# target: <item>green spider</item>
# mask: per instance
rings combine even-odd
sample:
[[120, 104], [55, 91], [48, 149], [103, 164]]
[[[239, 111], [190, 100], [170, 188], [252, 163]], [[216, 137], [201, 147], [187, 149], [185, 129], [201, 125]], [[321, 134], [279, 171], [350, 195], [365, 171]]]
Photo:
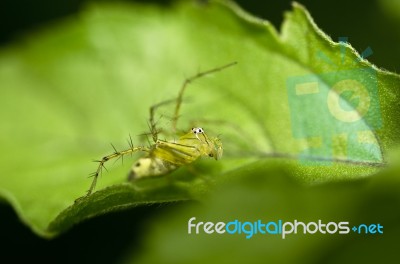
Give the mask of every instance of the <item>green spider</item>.
[[217, 160], [221, 158], [223, 153], [223, 148], [221, 140], [217, 137], [208, 137], [204, 130], [199, 127], [192, 128], [189, 132], [179, 138], [178, 140], [168, 141], [158, 139], [159, 129], [158, 131], [154, 119], [155, 110], [160, 106], [174, 102], [176, 102], [175, 110], [172, 122], [172, 132], [176, 133], [177, 122], [179, 118], [179, 113], [182, 102], [182, 98], [185, 90], [188, 85], [195, 80], [202, 77], [222, 70], [238, 63], [233, 62], [226, 65], [198, 73], [184, 81], [176, 99], [165, 101], [152, 106], [150, 110], [149, 126], [154, 144], [149, 147], [140, 146], [134, 147], [131, 139], [129, 142], [130, 147], [126, 150], [118, 151], [114, 148], [114, 152], [97, 161], [99, 164], [96, 171], [91, 174], [93, 180], [89, 189], [87, 192], [87, 196], [91, 194], [95, 188], [98, 177], [102, 172], [105, 163], [111, 159], [120, 158], [128, 154], [132, 154], [140, 151], [145, 152], [145, 155], [137, 160], [133, 165], [128, 175], [128, 181], [134, 181], [145, 177], [160, 176], [170, 173], [182, 166], [190, 164], [203, 156], [211, 157]]

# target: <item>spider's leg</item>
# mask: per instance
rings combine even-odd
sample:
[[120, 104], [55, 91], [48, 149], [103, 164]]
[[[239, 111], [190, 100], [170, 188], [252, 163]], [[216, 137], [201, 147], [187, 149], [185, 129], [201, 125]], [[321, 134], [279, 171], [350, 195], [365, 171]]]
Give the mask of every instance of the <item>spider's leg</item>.
[[215, 68], [206, 71], [200, 72], [193, 76], [189, 78], [185, 79], [185, 80], [182, 84], [181, 88], [176, 99], [176, 105], [174, 115], [172, 121], [172, 129], [175, 133], [176, 132], [177, 122], [178, 122], [180, 109], [182, 102], [184, 93], [186, 88], [189, 84], [197, 79], [210, 74], [224, 70], [224, 69], [237, 64], [237, 62], [231, 62], [231, 63]]
[[160, 130], [157, 130], [157, 127], [156, 122], [154, 118], [156, 109], [164, 105], [172, 103], [176, 100], [173, 99], [171, 100], [166, 100], [151, 106], [150, 108], [149, 127], [152, 138], [154, 142], [157, 142], [158, 138], [158, 133], [159, 135]]
[[105, 156], [100, 160], [94, 161], [99, 163], [97, 170], [93, 173], [90, 175], [94, 178], [89, 189], [86, 196], [88, 196], [92, 193], [95, 188], [97, 181], [98, 176], [102, 173], [102, 168], [106, 169], [104, 165], [107, 161], [112, 160], [110, 159], [120, 158], [128, 154], [132, 154], [139, 151], [143, 151], [147, 152], [151, 151], [148, 148], [144, 147], [133, 147], [130, 142], [130, 148], [125, 150], [119, 151], [117, 151], [114, 147], [114, 151], [112, 154]]

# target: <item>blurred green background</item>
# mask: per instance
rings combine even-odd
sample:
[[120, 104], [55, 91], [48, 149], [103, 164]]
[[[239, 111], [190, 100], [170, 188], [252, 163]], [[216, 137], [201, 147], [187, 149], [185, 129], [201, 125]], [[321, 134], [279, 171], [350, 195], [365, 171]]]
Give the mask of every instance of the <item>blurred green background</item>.
[[[400, 53], [398, 46], [400, 39], [400, 16], [400, 0], [373, 0], [367, 1], [357, 0], [353, 1], [337, 0], [327, 0], [322, 3], [310, 0], [298, 1], [307, 7], [319, 27], [335, 41], [340, 37], [348, 37], [350, 42], [358, 51], [362, 51], [369, 46], [373, 49], [375, 56], [369, 57], [370, 61], [379, 66], [391, 71], [397, 72], [399, 67]], [[70, 16], [77, 12], [90, 1], [77, 0], [57, 2], [49, 0], [32, 1], [26, 0], [6, 0], [1, 2], [0, 15], [0, 44], [5, 45], [25, 33], [53, 22], [63, 17]], [[238, 0], [237, 3], [253, 14], [271, 21], [279, 30], [283, 17], [283, 11], [290, 10], [292, 1], [287, 0], [277, 1], [252, 1]], [[167, 5], [173, 1], [161, 0], [152, 0], [148, 1], [142, 0], [137, 2], [150, 2]]]
[[[90, 220], [74, 228], [67, 233], [51, 241], [44, 240], [31, 233], [29, 229], [20, 223], [13, 211], [8, 205], [0, 204], [0, 217], [1, 251], [3, 256], [11, 256], [16, 260], [23, 260], [30, 261], [36, 258], [49, 261], [66, 262], [97, 262], [108, 263], [123, 260], [129, 252], [142, 247], [146, 224], [150, 218], [154, 221], [171, 207], [181, 207], [181, 203], [160, 206], [156, 205], [137, 208], [122, 212], [107, 215]], [[321, 29], [335, 40], [344, 36], [348, 37], [351, 44], [360, 52], [370, 46], [374, 53], [369, 60], [378, 66], [396, 72], [400, 59], [400, 50], [398, 46], [400, 42], [399, 12], [395, 7], [400, 5], [394, 0], [366, 1], [328, 1], [320, 2], [308, 0], [299, 2], [306, 6]], [[26, 34], [37, 29], [43, 28], [59, 20], [77, 13], [88, 1], [17, 1], [6, 0], [0, 3], [0, 45], [5, 46], [11, 46]], [[291, 1], [243, 1], [236, 1], [249, 12], [271, 21], [279, 30], [283, 17], [283, 11], [291, 9]], [[383, 190], [370, 198], [375, 206], [369, 207], [366, 201], [360, 208], [360, 217], [367, 216], [368, 210], [375, 210], [379, 215], [379, 205], [388, 201], [395, 201], [396, 197], [382, 197]], [[340, 261], [340, 256], [319, 256], [326, 263], [331, 259]], [[345, 251], [346, 246], [353, 242], [349, 238], [337, 250]], [[267, 182], [273, 186], [291, 186], [291, 183], [282, 183]], [[381, 246], [376, 253], [384, 258], [386, 248]], [[390, 223], [395, 223], [399, 220], [396, 213]], [[362, 243], [357, 249], [358, 255], [363, 252]], [[167, 1], [151, 1], [159, 4], [168, 5]], [[389, 205], [385, 213], [391, 210], [398, 211], [397, 207], [391, 209]], [[23, 254], [16, 254], [11, 252], [23, 252]], [[392, 230], [392, 237], [396, 230]], [[394, 248], [399, 245], [392, 244]], [[323, 189], [315, 192], [323, 192]], [[278, 188], [278, 192], [283, 191]]]

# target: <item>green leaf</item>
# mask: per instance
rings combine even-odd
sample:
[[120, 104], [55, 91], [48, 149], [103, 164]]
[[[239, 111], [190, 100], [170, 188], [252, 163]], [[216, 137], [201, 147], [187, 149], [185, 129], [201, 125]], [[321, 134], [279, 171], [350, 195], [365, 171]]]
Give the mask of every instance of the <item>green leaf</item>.
[[[400, 233], [398, 226], [400, 212], [392, 209], [400, 207], [400, 181], [398, 177], [399, 169], [387, 170], [373, 177], [348, 183], [330, 183], [317, 186], [303, 186], [293, 180], [290, 172], [283, 166], [266, 161], [260, 161], [251, 171], [250, 176], [247, 171], [240, 170], [230, 173], [231, 182], [220, 185], [218, 189], [198, 203], [175, 209], [158, 216], [148, 225], [144, 245], [138, 249], [136, 245], [127, 250], [126, 263], [246, 263], [375, 263], [380, 261], [383, 254], [387, 260], [398, 260], [397, 240]], [[216, 223], [221, 222], [227, 223], [237, 221], [241, 222], [240, 233], [231, 234], [227, 232], [220, 234], [215, 232], [207, 234], [203, 229], [206, 222]], [[282, 221], [281, 230], [289, 231], [291, 226], [283, 227], [287, 221], [293, 224], [295, 220], [310, 226], [305, 235], [302, 224], [298, 224], [297, 231], [284, 235], [271, 224], [268, 229], [273, 233], [267, 233], [265, 227], [253, 224], [274, 222], [278, 224]], [[363, 224], [367, 226], [380, 224], [382, 234], [375, 229], [376, 233], [366, 232], [364, 227], [358, 228]], [[341, 225], [350, 227], [349, 233], [339, 234], [339, 227], [334, 234], [335, 226], [342, 222], [348, 222]], [[188, 235], [188, 222], [194, 217], [191, 223], [195, 226]], [[311, 222], [319, 224], [321, 232], [316, 230]], [[235, 230], [235, 225], [228, 227], [231, 231]], [[351, 229], [355, 226], [359, 229], [355, 232]], [[327, 232], [328, 224], [331, 233]]]
[[[199, 199], [217, 184], [231, 179], [229, 172], [239, 169], [246, 175], [251, 175], [254, 161], [272, 159], [287, 166], [299, 180], [311, 183], [355, 179], [373, 174], [386, 164], [386, 156], [399, 141], [399, 120], [396, 114], [399, 104], [399, 76], [379, 69], [362, 59], [350, 45], [335, 43], [318, 29], [305, 9], [297, 4], [287, 13], [280, 35], [269, 23], [247, 14], [231, 2], [217, 1], [204, 6], [182, 3], [166, 8], [151, 5], [129, 4], [99, 4], [90, 6], [77, 17], [73, 17], [42, 30], [0, 51], [0, 81], [2, 89], [0, 117], [4, 124], [0, 131], [1, 152], [0, 195], [13, 205], [21, 219], [41, 236], [52, 237], [89, 217], [142, 204], [193, 199]], [[99, 179], [96, 193], [75, 203], [75, 199], [84, 195], [92, 180], [84, 177], [97, 168], [91, 161], [111, 152], [110, 141], [119, 149], [127, 148], [126, 138], [131, 134], [135, 145], [142, 145], [140, 134], [146, 133], [149, 107], [159, 102], [175, 98], [185, 77], [238, 60], [239, 65], [196, 81], [187, 89], [178, 127], [186, 131], [194, 124], [201, 126], [211, 135], [221, 135], [224, 146], [224, 158], [217, 162], [206, 159], [197, 162], [194, 168], [183, 168], [165, 178], [145, 180], [132, 186], [125, 183], [131, 160], [125, 159], [124, 164], [106, 164], [108, 170]], [[161, 128], [169, 130], [173, 107], [168, 105], [160, 109], [156, 117]]]

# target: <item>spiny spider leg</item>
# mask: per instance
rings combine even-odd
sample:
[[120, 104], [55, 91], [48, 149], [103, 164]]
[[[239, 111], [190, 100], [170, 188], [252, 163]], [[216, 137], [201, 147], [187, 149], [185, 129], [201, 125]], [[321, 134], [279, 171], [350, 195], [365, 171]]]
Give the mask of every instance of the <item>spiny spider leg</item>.
[[156, 109], [164, 105], [176, 102], [175, 110], [174, 115], [172, 121], [172, 132], [176, 134], [177, 121], [178, 123], [180, 109], [182, 102], [184, 93], [187, 86], [192, 82], [204, 76], [217, 72], [221, 71], [227, 68], [237, 64], [237, 62], [231, 62], [231, 63], [224, 65], [220, 67], [208, 70], [209, 71], [200, 72], [193, 76], [187, 79], [183, 82], [177, 98], [163, 101], [154, 105], [150, 107], [150, 112], [149, 125], [152, 136], [154, 142], [157, 142], [159, 130], [157, 130], [156, 123], [154, 119]]
[[150, 111], [149, 124], [150, 132], [152, 136], [154, 142], [157, 142], [158, 136], [158, 132], [159, 134], [160, 130], [157, 130], [156, 123], [154, 119], [154, 117], [156, 109], [164, 105], [169, 104], [175, 102], [175, 99], [170, 99], [172, 100], [167, 100], [156, 104], [150, 107]]
[[93, 173], [90, 176], [94, 177], [91, 185], [88, 191], [87, 192], [87, 197], [91, 194], [94, 189], [96, 185], [98, 176], [101, 174], [103, 168], [107, 170], [104, 164], [108, 161], [115, 158], [120, 158], [128, 154], [132, 154], [139, 151], [149, 152], [151, 150], [146, 147], [134, 147], [130, 144], [133, 143], [130, 141], [129, 145], [130, 145], [130, 148], [125, 150], [119, 151], [118, 151], [113, 147], [115, 152], [109, 155], [103, 157], [101, 160], [96, 161], [94, 161], [99, 163], [97, 170]]
[[176, 105], [174, 114], [172, 122], [172, 128], [173, 132], [176, 132], [177, 122], [178, 122], [180, 109], [182, 103], [183, 95], [187, 86], [189, 84], [197, 79], [210, 74], [224, 70], [224, 69], [232, 66], [237, 64], [236, 60], [235, 62], [230, 63], [223, 66], [208, 70], [209, 71], [200, 72], [193, 76], [189, 78], [185, 79], [185, 80], [182, 85], [177, 98], [176, 99]]

